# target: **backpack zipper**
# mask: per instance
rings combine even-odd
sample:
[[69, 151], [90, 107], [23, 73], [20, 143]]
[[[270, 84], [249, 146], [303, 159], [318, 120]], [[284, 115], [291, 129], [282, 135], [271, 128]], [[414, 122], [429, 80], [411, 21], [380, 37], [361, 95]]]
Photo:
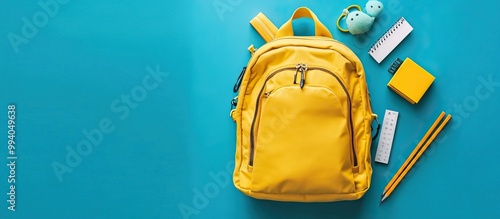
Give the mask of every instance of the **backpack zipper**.
[[347, 97], [348, 103], [349, 128], [350, 132], [351, 142], [351, 147], [353, 159], [353, 166], [356, 167], [358, 166], [358, 162], [356, 154], [356, 151], [354, 143], [354, 133], [352, 117], [352, 107], [351, 98], [347, 89], [345, 85], [337, 75], [329, 70], [324, 68], [318, 67], [311, 67], [313, 68], [309, 68], [309, 70], [319, 70], [329, 74], [336, 78], [339, 83], [342, 87]]
[[305, 84], [305, 74], [307, 70], [307, 64], [304, 64], [300, 63], [296, 65], [296, 71], [294, 75], [294, 80], [293, 84], [297, 84], [296, 81], [297, 74], [300, 70], [301, 74], [300, 87], [302, 89]]
[[347, 97], [348, 103], [349, 128], [350, 132], [351, 144], [351, 149], [353, 160], [353, 166], [356, 167], [358, 166], [358, 162], [354, 142], [354, 134], [352, 116], [352, 109], [351, 98], [347, 89], [345, 85], [337, 75], [329, 70], [324, 68], [318, 67], [314, 67], [308, 68], [307, 65], [299, 63], [295, 68], [291, 67], [279, 69], [274, 72], [267, 77], [259, 93], [258, 98], [255, 109], [254, 117], [252, 121], [251, 129], [250, 134], [250, 149], [249, 166], [253, 166], [254, 155], [255, 145], [255, 124], [259, 111], [259, 103], [267, 81], [273, 77], [278, 73], [288, 70], [296, 70], [294, 77], [294, 84], [296, 84], [296, 80], [297, 72], [301, 71], [301, 80], [300, 82], [301, 90], [305, 83], [305, 72], [308, 70], [319, 70], [331, 75], [337, 80], [342, 87]]
[[288, 70], [293, 70], [297, 68], [293, 67], [285, 67], [287, 68], [282, 68], [275, 71], [268, 76], [265, 81], [264, 84], [261, 89], [257, 98], [254, 116], [251, 127], [250, 134], [250, 151], [249, 166], [253, 166], [254, 152], [254, 143], [255, 145], [254, 138], [255, 122], [259, 111], [258, 109], [261, 97], [266, 85], [267, 81], [279, 73]]

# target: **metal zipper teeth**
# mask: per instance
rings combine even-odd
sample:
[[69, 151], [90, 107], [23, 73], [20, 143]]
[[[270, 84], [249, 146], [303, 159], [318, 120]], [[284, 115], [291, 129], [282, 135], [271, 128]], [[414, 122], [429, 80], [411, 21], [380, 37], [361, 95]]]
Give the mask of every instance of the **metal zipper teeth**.
[[[353, 155], [353, 166], [358, 166], [358, 164], [355, 147], [354, 146], [354, 137], [352, 117], [351, 112], [352, 112], [352, 108], [350, 96], [344, 84], [337, 75], [330, 71], [324, 68], [312, 67], [307, 70], [319, 70], [327, 73], [331, 75], [336, 78], [336, 79], [342, 87], [348, 99], [349, 111], [348, 113], [349, 119], [351, 143], [351, 148]], [[258, 98], [256, 105], [254, 116], [252, 123], [250, 137], [250, 152], [249, 165], [253, 167], [254, 152], [255, 146], [254, 133], [255, 123], [259, 111], [258, 107], [260, 102], [260, 98], [267, 82], [271, 78], [278, 73], [287, 70], [294, 70], [295, 68], [292, 67], [280, 69], [274, 72], [267, 77], [259, 93]]]
[[353, 155], [353, 165], [354, 167], [358, 166], [358, 162], [356, 154], [356, 150], [354, 144], [354, 134], [352, 116], [352, 107], [351, 98], [347, 89], [344, 84], [336, 74], [324, 68], [316, 67], [312, 67], [307, 70], [319, 70], [327, 73], [335, 77], [343, 89], [346, 94], [348, 101], [348, 107], [349, 111], [348, 113], [349, 119], [351, 143], [351, 147]]
[[262, 93], [264, 91], [267, 81], [279, 73], [288, 70], [294, 70], [297, 68], [293, 67], [288, 67], [286, 68], [282, 68], [275, 71], [266, 78], [257, 98], [254, 116], [252, 122], [250, 134], [250, 152], [249, 165], [253, 167], [254, 151], [254, 144], [255, 146], [254, 138], [254, 134], [255, 124], [259, 111], [259, 105]]

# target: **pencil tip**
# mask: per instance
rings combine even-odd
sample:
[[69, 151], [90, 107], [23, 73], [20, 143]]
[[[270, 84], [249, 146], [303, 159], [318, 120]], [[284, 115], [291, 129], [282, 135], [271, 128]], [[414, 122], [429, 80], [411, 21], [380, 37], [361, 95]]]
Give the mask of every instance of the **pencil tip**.
[[380, 201], [380, 202], [379, 206], [387, 197], [388, 196], [383, 196]]

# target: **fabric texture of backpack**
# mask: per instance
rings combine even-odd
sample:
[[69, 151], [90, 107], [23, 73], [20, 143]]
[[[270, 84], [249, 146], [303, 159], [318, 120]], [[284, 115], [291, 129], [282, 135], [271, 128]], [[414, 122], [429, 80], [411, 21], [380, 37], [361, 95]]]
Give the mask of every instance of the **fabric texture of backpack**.
[[[236, 123], [236, 145], [235, 168], [233, 178], [234, 185], [243, 193], [254, 198], [281, 201], [308, 202], [323, 202], [345, 200], [355, 200], [361, 198], [369, 188], [372, 174], [370, 150], [372, 129], [371, 124], [376, 115], [372, 113], [364, 70], [360, 60], [347, 46], [333, 39], [329, 31], [308, 8], [303, 7], [296, 10], [291, 18], [278, 30], [260, 13], [251, 23], [268, 43], [255, 51], [235, 86], [235, 91], [239, 90], [239, 94], [233, 101], [235, 108], [231, 112], [231, 116]], [[311, 18], [315, 25], [315, 36], [293, 36], [292, 20], [303, 17]]]

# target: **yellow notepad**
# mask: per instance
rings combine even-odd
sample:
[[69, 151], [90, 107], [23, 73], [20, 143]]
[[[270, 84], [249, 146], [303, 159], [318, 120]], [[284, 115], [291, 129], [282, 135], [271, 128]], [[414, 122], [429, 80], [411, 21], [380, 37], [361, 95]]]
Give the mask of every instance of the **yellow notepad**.
[[436, 78], [412, 60], [410, 58], [406, 58], [399, 67], [393, 66], [401, 63], [394, 63], [391, 69], [397, 69], [394, 74], [392, 78], [389, 82], [387, 86], [397, 93], [412, 104], [418, 103], [424, 94], [428, 89], [435, 79]]

